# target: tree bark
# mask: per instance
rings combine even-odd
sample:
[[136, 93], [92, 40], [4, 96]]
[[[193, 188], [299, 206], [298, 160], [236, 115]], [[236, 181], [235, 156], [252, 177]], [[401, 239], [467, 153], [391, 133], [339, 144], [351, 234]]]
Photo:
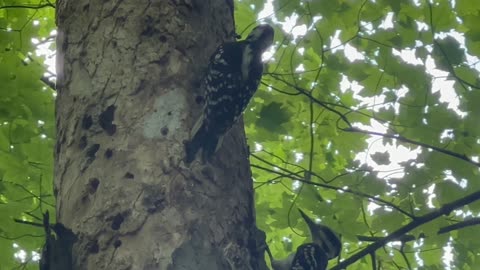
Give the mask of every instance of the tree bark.
[[257, 254], [252, 184], [243, 129], [240, 124], [230, 131], [216, 157], [209, 165], [195, 162], [191, 165], [184, 164], [184, 140], [188, 139], [190, 129], [201, 111], [202, 79], [210, 55], [222, 41], [233, 38], [234, 29], [231, 6], [224, 0], [207, 0], [147, 1], [129, 0], [107, 1], [65, 0], [57, 2], [58, 39], [57, 44], [57, 101], [56, 105], [57, 141], [55, 152], [55, 192], [57, 200], [57, 221], [73, 231], [77, 239], [73, 244], [72, 269], [264, 269], [263, 252]]

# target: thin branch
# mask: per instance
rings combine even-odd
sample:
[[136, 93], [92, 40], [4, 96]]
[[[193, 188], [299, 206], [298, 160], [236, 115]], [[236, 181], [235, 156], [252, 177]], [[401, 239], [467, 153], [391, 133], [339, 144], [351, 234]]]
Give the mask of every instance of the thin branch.
[[373, 243], [368, 246], [332, 268], [329, 270], [338, 270], [343, 269], [359, 260], [365, 256], [375, 251], [394, 239], [395, 239], [422, 225], [435, 219], [441, 216], [450, 214], [454, 210], [476, 201], [480, 199], [480, 191], [478, 191], [459, 199], [454, 201], [446, 204], [437, 210], [431, 212], [422, 216], [418, 217], [406, 225], [388, 235], [388, 236], [380, 240]]
[[[359, 241], [368, 242], [373, 242], [378, 241], [385, 238], [386, 237], [376, 236], [370, 236], [356, 235], [356, 237]], [[395, 241], [406, 242], [415, 241], [416, 239], [416, 237], [412, 235], [410, 235], [404, 234], [406, 235], [402, 235], [394, 239], [391, 239], [390, 242]]]
[[412, 268], [407, 256], [406, 255], [404, 250], [405, 246], [405, 245], [403, 242], [399, 251], [402, 257], [407, 265], [407, 269], [409, 270], [413, 269]]
[[448, 150], [438, 147], [424, 143], [415, 141], [412, 140], [397, 134], [390, 134], [371, 131], [368, 131], [353, 127], [352, 127], [342, 129], [343, 131], [360, 133], [370, 135], [376, 135], [381, 137], [395, 139], [404, 142], [412, 144], [426, 148], [454, 157], [467, 162], [480, 168], [480, 162], [476, 162], [464, 155]]
[[52, 81], [50, 81], [49, 77], [43, 76], [39, 79], [44, 83], [50, 88], [55, 91], [56, 91], [56, 83]]
[[326, 102], [323, 102], [313, 97], [311, 93], [308, 91], [304, 89], [279, 78], [274, 74], [268, 74], [272, 77], [277, 80], [281, 81], [288, 86], [296, 90], [308, 98], [315, 103], [323, 107], [327, 110], [332, 112], [337, 115], [350, 127], [352, 126], [348, 120], [345, 116], [345, 115], [338, 111], [330, 107], [329, 105], [337, 105]]
[[14, 222], [24, 224], [33, 226], [38, 227], [43, 227], [43, 224], [34, 222], [26, 221], [14, 218]]
[[[457, 75], [452, 63], [451, 62], [447, 54], [439, 42], [434, 38], [433, 39], [433, 45], [437, 47], [446, 61], [448, 65], [447, 66], [448, 70], [452, 75], [460, 84], [464, 89], [464, 90], [468, 91], [467, 87], [465, 85], [475, 89], [480, 89], [480, 86], [475, 85], [464, 80]], [[429, 0], [425, 2], [427, 3], [429, 10], [430, 20], [429, 20], [432, 37], [435, 37], [435, 27], [433, 23], [433, 9], [432, 5]]]
[[53, 8], [55, 8], [55, 5], [51, 3], [47, 3], [47, 4], [31, 5], [10, 5], [0, 6], [0, 10], [3, 9], [34, 9], [36, 10], [48, 7]]
[[[438, 235], [448, 233], [455, 230], [459, 230], [471, 226], [480, 225], [480, 218], [470, 218], [463, 221], [450, 225], [440, 228], [437, 232]], [[390, 240], [393, 241], [399, 241], [403, 243], [411, 242], [412, 241], [417, 241], [415, 240], [427, 237], [423, 234], [418, 237], [410, 234], [404, 234], [397, 238]], [[381, 240], [386, 237], [376, 236], [372, 236], [356, 235], [356, 237], [359, 241], [368, 242], [373, 242]]]
[[438, 234], [444, 234], [450, 232], [454, 230], [457, 230], [471, 226], [478, 225], [480, 224], [480, 218], [470, 218], [452, 225], [446, 226], [439, 229]]
[[251, 167], [263, 170], [274, 174], [281, 175], [286, 178], [298, 181], [302, 183], [322, 187], [327, 189], [339, 191], [356, 195], [361, 197], [365, 197], [372, 201], [376, 202], [379, 204], [388, 206], [398, 211], [412, 219], [417, 219], [414, 215], [404, 210], [392, 203], [377, 197], [361, 192], [352, 190], [348, 188], [342, 188], [329, 185], [310, 181], [304, 179], [304, 178], [293, 176], [296, 173], [293, 173], [287, 174], [267, 168], [253, 164], [251, 164]]
[[17, 183], [12, 182], [1, 179], [0, 178], [0, 183], [5, 183], [10, 184], [17, 187], [21, 189], [32, 196], [33, 197], [40, 201], [42, 203], [43, 203], [52, 207], [55, 207], [55, 205], [53, 205], [44, 200], [45, 199], [41, 198], [46, 196], [41, 196], [37, 195], [22, 185]]

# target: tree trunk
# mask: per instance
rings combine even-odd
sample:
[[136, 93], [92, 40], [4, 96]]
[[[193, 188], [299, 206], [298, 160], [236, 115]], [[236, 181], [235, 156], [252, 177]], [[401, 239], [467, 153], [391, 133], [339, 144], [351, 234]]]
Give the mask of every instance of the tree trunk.
[[57, 200], [57, 221], [73, 231], [77, 238], [73, 245], [72, 269], [259, 269], [264, 267], [263, 253], [257, 254], [252, 184], [243, 129], [239, 124], [231, 130], [217, 156], [208, 165], [195, 162], [191, 165], [184, 164], [184, 140], [188, 139], [190, 129], [201, 111], [202, 79], [210, 55], [221, 42], [234, 36], [232, 6], [224, 0], [140, 1], [136, 0], [108, 1], [64, 0], [57, 3], [58, 38], [57, 43], [57, 143], [55, 153], [55, 192]]

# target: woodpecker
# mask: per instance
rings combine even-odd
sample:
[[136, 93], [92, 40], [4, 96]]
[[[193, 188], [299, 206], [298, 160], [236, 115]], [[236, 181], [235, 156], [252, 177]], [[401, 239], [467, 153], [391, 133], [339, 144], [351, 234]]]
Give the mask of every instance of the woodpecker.
[[190, 164], [195, 158], [198, 151], [202, 150], [203, 159], [210, 159], [221, 145], [223, 135], [233, 126], [247, 106], [258, 87], [263, 73], [262, 54], [273, 44], [274, 30], [270, 25], [262, 24], [254, 28], [245, 40], [222, 43], [211, 56], [204, 82], [206, 92], [203, 113], [198, 119], [191, 132], [191, 138], [186, 144], [186, 156], [185, 161]]
[[336, 233], [328, 227], [320, 224], [316, 223], [307, 216], [302, 210], [298, 209], [302, 217], [307, 224], [311, 234], [312, 242], [318, 245], [323, 251], [325, 253], [328, 260], [332, 259], [336, 257], [340, 254], [342, 246], [341, 242]]
[[320, 246], [314, 243], [308, 243], [299, 246], [291, 264], [291, 270], [325, 270], [328, 264], [328, 260], [325, 254]]
[[298, 209], [302, 217], [307, 224], [312, 238], [310, 242], [300, 245], [297, 249], [295, 253], [290, 254], [287, 258], [280, 260], [276, 260], [274, 259], [270, 250], [267, 245], [265, 250], [270, 258], [273, 270], [325, 270], [328, 264], [328, 261], [340, 255], [342, 245], [340, 240], [334, 231], [328, 227], [320, 224], [317, 224], [306, 215], [302, 210]]
[[320, 246], [314, 243], [308, 243], [300, 245], [297, 249], [296, 252], [289, 255], [286, 259], [282, 260], [274, 260], [270, 252], [269, 254], [273, 270], [325, 270], [328, 263], [328, 259], [326, 255]]

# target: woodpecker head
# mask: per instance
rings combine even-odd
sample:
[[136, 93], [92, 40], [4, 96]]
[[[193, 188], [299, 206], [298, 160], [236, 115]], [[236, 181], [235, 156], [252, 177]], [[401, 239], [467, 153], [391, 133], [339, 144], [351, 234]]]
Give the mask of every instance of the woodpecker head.
[[258, 50], [262, 52], [263, 52], [269, 47], [272, 45], [274, 36], [274, 31], [272, 27], [270, 25], [266, 24], [263, 24], [256, 26], [250, 33], [246, 39], [246, 41], [250, 43], [252, 47], [254, 47]]
[[328, 227], [320, 224], [316, 223], [307, 216], [302, 210], [298, 209], [302, 217], [308, 225], [311, 235], [313, 243], [319, 245], [324, 251], [329, 260], [338, 256], [340, 253], [342, 245], [340, 240], [334, 231]]

